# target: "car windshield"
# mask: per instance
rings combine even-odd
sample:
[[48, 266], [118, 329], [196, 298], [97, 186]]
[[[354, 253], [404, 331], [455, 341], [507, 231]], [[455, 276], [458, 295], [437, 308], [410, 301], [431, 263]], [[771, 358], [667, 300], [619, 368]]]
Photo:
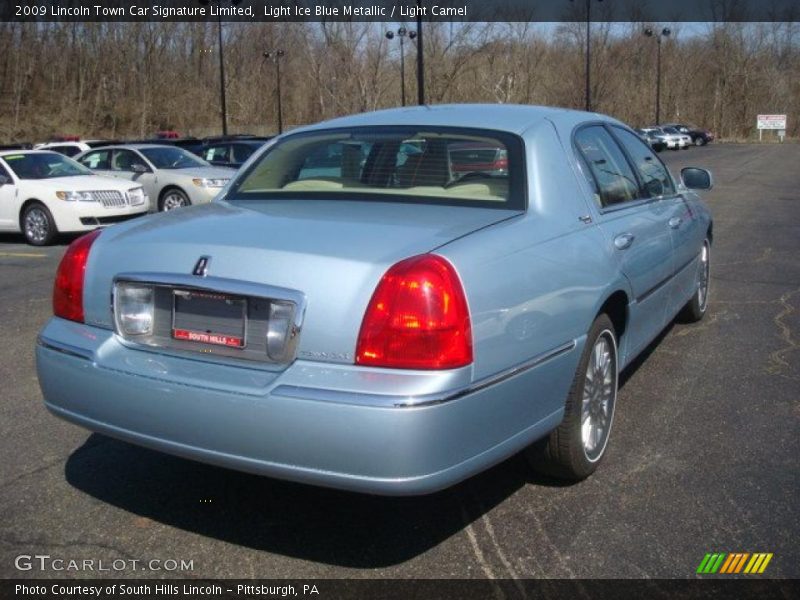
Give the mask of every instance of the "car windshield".
[[178, 169], [204, 167], [209, 166], [209, 164], [185, 150], [180, 148], [174, 147], [158, 146], [160, 147], [143, 148], [139, 150], [157, 169]]
[[231, 200], [258, 199], [337, 199], [482, 206], [501, 208], [524, 208], [524, 175], [521, 140], [514, 135], [493, 131], [436, 127], [404, 127], [359, 128], [316, 131], [289, 136], [271, 148], [238, 179], [227, 198]]
[[91, 171], [68, 157], [54, 152], [41, 152], [37, 153], [7, 155], [2, 158], [20, 180], [35, 180], [62, 177], [92, 175]]

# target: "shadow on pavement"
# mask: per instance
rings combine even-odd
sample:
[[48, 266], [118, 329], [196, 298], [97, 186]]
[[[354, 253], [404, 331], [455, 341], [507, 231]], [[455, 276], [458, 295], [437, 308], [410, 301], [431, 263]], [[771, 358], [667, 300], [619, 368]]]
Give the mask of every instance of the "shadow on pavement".
[[65, 469], [66, 479], [71, 485], [95, 498], [137, 515], [177, 528], [242, 546], [317, 562], [354, 568], [378, 568], [402, 563], [434, 547], [504, 500], [528, 482], [528, 469], [520, 455], [452, 488], [429, 496], [397, 498], [364, 495], [290, 483], [215, 467], [159, 453], [93, 433], [68, 459]]

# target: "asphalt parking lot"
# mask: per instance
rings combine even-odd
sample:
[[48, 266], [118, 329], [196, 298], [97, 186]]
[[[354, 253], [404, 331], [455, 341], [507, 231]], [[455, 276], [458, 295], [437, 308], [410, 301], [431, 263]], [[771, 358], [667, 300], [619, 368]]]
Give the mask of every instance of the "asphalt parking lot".
[[0, 577], [60, 577], [65, 572], [15, 569], [15, 556], [41, 554], [67, 559], [193, 561], [191, 572], [141, 570], [71, 573], [78, 576], [271, 578], [382, 577], [504, 578], [545, 577], [691, 577], [706, 552], [774, 552], [766, 576], [800, 578], [800, 514], [796, 495], [800, 489], [800, 198], [800, 145], [780, 145], [717, 145], [661, 154], [675, 173], [688, 164], [712, 168], [717, 185], [707, 196], [715, 217], [710, 312], [699, 325], [673, 325], [624, 376], [610, 450], [600, 470], [587, 481], [572, 486], [530, 475], [518, 456], [454, 488], [432, 496], [400, 499], [364, 496], [309, 487], [229, 471], [159, 454], [88, 432], [51, 416], [43, 406], [34, 368], [35, 335], [49, 317], [52, 279], [66, 243], [43, 249], [26, 246], [20, 236], [0, 235], [0, 548]]

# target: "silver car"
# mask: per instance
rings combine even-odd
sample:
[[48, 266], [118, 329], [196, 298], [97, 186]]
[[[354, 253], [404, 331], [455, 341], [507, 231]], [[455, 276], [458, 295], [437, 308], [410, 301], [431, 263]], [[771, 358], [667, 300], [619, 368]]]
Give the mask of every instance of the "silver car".
[[[355, 115], [290, 132], [252, 157], [213, 203], [172, 214], [145, 217], [75, 241], [65, 255], [55, 281], [54, 316], [40, 333], [37, 350], [38, 374], [47, 408], [66, 420], [130, 442], [201, 461], [290, 480], [380, 494], [422, 494], [450, 486], [524, 449], [535, 467], [562, 478], [583, 479], [593, 472], [604, 456], [613, 424], [619, 375], [675, 317], [698, 322], [707, 311], [712, 234], [711, 214], [694, 189], [710, 189], [713, 180], [706, 170], [686, 167], [677, 181], [645, 142], [623, 123], [594, 113], [511, 105], [441, 105]], [[489, 155], [463, 161], [465, 145]]]
[[99, 174], [132, 180], [142, 186], [150, 199], [150, 212], [171, 210], [190, 205], [204, 204], [210, 202], [228, 182], [235, 171], [231, 169], [213, 166], [190, 152], [174, 146], [150, 144], [133, 144], [102, 147], [86, 151], [75, 157], [77, 161]]

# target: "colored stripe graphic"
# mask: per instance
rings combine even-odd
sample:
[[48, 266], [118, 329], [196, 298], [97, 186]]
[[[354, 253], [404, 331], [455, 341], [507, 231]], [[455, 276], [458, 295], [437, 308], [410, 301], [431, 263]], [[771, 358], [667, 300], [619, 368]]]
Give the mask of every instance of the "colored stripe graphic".
[[732, 565], [736, 563], [738, 559], [739, 554], [729, 554], [727, 558], [723, 564], [721, 568], [720, 573], [726, 573], [730, 572]]
[[697, 570], [697, 573], [706, 574], [716, 574], [727, 555], [726, 553], [714, 553], [712, 554], [706, 554], [703, 560]]
[[736, 573], [740, 573], [746, 561], [750, 555], [748, 554], [750, 553], [743, 553], [740, 559], [736, 565], [734, 570], [732, 572]]

